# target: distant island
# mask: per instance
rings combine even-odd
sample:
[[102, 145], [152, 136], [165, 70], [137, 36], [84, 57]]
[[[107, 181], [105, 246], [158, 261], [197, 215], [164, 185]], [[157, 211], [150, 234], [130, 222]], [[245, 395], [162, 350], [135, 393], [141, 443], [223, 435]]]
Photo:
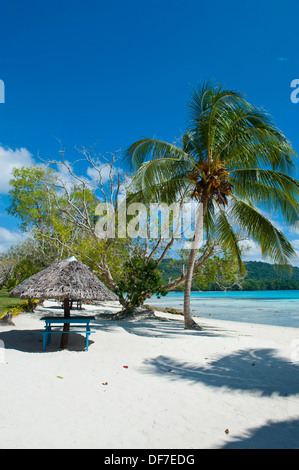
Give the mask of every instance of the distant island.
[[[247, 273], [246, 278], [242, 281], [241, 290], [247, 291], [264, 290], [299, 290], [299, 267], [293, 267], [290, 269], [283, 268], [269, 263], [256, 261], [250, 261], [244, 263]], [[163, 260], [159, 268], [162, 275], [162, 279], [165, 284], [171, 280], [180, 276], [183, 266], [183, 262], [180, 260], [176, 260], [168, 258]], [[211, 283], [206, 290], [211, 291], [218, 291], [221, 289], [215, 284]], [[195, 279], [192, 286], [193, 291], [203, 290], [197, 284]], [[239, 286], [235, 286], [229, 290], [240, 290]], [[178, 291], [184, 291], [184, 286], [176, 289]]]

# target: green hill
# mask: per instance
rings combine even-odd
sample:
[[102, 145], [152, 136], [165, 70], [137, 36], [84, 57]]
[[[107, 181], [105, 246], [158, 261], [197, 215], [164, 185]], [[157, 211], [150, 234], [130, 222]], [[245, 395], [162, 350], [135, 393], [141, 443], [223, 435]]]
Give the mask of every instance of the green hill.
[[[286, 268], [259, 261], [244, 262], [247, 274], [242, 286], [242, 290], [292, 290], [294, 289], [299, 290], [299, 267]], [[168, 259], [163, 260], [159, 268], [162, 275], [163, 282], [166, 283], [180, 276], [182, 272], [183, 264], [181, 260]], [[217, 290], [216, 286], [210, 285], [208, 290]], [[194, 282], [193, 286], [193, 290], [199, 290]]]
[[263, 262], [255, 261], [245, 262], [245, 266], [247, 271], [247, 278], [250, 279], [260, 280], [271, 279], [290, 279], [299, 280], [299, 268], [293, 266], [291, 270], [279, 267], [279, 266]]

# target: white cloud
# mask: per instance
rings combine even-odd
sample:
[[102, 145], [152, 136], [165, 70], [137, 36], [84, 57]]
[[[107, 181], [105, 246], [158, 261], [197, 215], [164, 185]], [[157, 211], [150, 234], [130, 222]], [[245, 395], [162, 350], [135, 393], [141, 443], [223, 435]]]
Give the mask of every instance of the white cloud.
[[253, 241], [248, 239], [241, 242], [240, 243], [241, 248], [244, 250], [243, 255], [243, 259], [246, 261], [262, 261], [261, 252], [261, 251], [258, 245]]
[[291, 242], [295, 249], [299, 250], [299, 239], [294, 239], [296, 240], [292, 240]]
[[25, 234], [16, 231], [16, 232], [11, 231], [3, 227], [0, 227], [0, 253], [4, 253], [5, 252], [14, 245], [25, 240], [26, 236]]
[[110, 181], [110, 177], [116, 175], [119, 169], [113, 167], [111, 172], [111, 168], [110, 165], [106, 164], [102, 164], [98, 166], [98, 170], [97, 170], [93, 167], [88, 167], [87, 170], [87, 174], [90, 179], [91, 179], [93, 184], [96, 184], [101, 178], [103, 184], [108, 183], [106, 182]]
[[293, 239], [295, 240], [291, 240], [291, 244], [292, 244], [295, 250], [297, 257], [297, 259], [293, 261], [292, 260], [292, 265], [294, 266], [298, 266], [299, 268], [299, 239]]
[[[240, 246], [244, 248], [244, 252], [243, 257], [244, 261], [261, 261], [265, 262], [270, 263], [272, 264], [273, 262], [270, 258], [264, 259], [263, 259], [261, 255], [261, 251], [259, 247], [254, 241], [250, 240], [245, 240], [241, 242], [240, 241]], [[294, 247], [297, 258], [291, 260], [291, 264], [294, 266], [298, 266], [299, 268], [299, 239], [294, 239], [296, 240], [290, 240], [290, 241], [293, 246]]]
[[271, 212], [263, 210], [260, 209], [261, 214], [266, 218], [267, 218], [270, 223], [278, 230], [284, 233], [287, 227], [283, 225], [282, 224], [278, 219], [279, 215], [274, 211]]
[[25, 148], [22, 148], [14, 150], [0, 146], [0, 194], [7, 194], [9, 190], [9, 182], [12, 177], [12, 172], [13, 168], [19, 168], [23, 166], [29, 166], [35, 163], [31, 153]]
[[295, 225], [297, 226], [293, 225], [288, 227], [288, 230], [292, 233], [299, 234], [299, 224]]
[[[97, 181], [99, 177], [98, 171], [93, 167], [88, 167], [87, 169], [87, 173], [88, 177], [93, 181], [91, 182], [97, 182]], [[107, 178], [108, 177], [104, 178], [107, 179]]]

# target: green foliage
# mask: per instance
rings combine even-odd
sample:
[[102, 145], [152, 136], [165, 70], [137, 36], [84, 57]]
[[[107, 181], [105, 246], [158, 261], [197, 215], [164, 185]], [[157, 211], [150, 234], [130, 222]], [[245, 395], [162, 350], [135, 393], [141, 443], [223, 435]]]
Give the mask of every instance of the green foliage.
[[105, 280], [102, 274], [101, 268], [99, 267], [100, 261], [104, 258], [109, 268], [112, 277], [116, 285], [123, 276], [124, 270], [124, 263], [129, 259], [132, 252], [130, 244], [126, 239], [114, 239], [112, 243], [108, 245], [106, 239], [95, 239], [89, 236], [81, 239], [72, 245], [73, 251], [76, 255], [77, 259], [84, 263], [103, 281]]
[[288, 279], [284, 279], [260, 280], [255, 280], [249, 279], [244, 281], [242, 288], [242, 290], [248, 291], [257, 290], [299, 290], [299, 280]]
[[44, 267], [39, 264], [28, 258], [24, 258], [19, 262], [15, 265], [10, 278], [6, 283], [6, 287], [9, 289], [13, 289], [17, 285], [38, 272]]
[[206, 290], [209, 286], [214, 284], [221, 290], [226, 290], [231, 289], [235, 286], [241, 286], [244, 276], [240, 274], [238, 263], [235, 256], [228, 252], [224, 252], [223, 256], [215, 256], [208, 259], [204, 265], [196, 274], [194, 280], [194, 284], [201, 290]]
[[11, 289], [28, 278], [46, 267], [57, 259], [57, 251], [53, 245], [45, 240], [42, 244], [40, 239], [29, 237], [23, 242], [10, 248], [11, 249], [0, 257], [0, 285]]
[[27, 312], [33, 312], [37, 305], [39, 301], [38, 299], [26, 299], [28, 300], [23, 300], [20, 304], [12, 308], [6, 310], [6, 314], [9, 310], [11, 312], [13, 316], [20, 314], [18, 313]]
[[130, 312], [133, 308], [138, 307], [143, 304], [144, 300], [148, 295], [156, 294], [159, 297], [167, 294], [163, 286], [160, 272], [156, 268], [156, 263], [152, 260], [149, 261], [137, 256], [133, 256], [130, 260], [125, 263], [123, 269], [124, 269], [123, 276], [119, 283], [117, 293], [119, 295], [125, 296], [128, 302], [128, 307], [125, 309]]
[[67, 183], [59, 180], [55, 171], [47, 167], [31, 166], [27, 167], [17, 168], [13, 170], [13, 177], [10, 182], [11, 189], [9, 192], [9, 198], [10, 204], [7, 210], [9, 214], [17, 217], [20, 221], [20, 227], [24, 232], [33, 229], [34, 238], [40, 241], [44, 248], [45, 244], [49, 245], [51, 240], [57, 239], [63, 244], [73, 244], [82, 239], [86, 238], [85, 227], [86, 223], [85, 216], [90, 218], [88, 222], [93, 226], [95, 225], [95, 209], [99, 201], [96, 197], [94, 192], [84, 186], [74, 185], [67, 187]]
[[290, 270], [290, 266], [283, 267], [271, 264], [258, 261], [251, 261], [246, 263], [247, 277], [248, 279], [263, 280], [273, 280], [277, 279], [284, 280], [299, 280], [299, 267], [292, 266]]
[[9, 214], [19, 218], [21, 230], [25, 231], [33, 227], [38, 228], [44, 232], [49, 222], [50, 216], [49, 194], [47, 189], [54, 177], [54, 171], [48, 168], [34, 165], [29, 167], [15, 168], [13, 171], [13, 177], [10, 182], [11, 189], [9, 192], [9, 197], [10, 205], [8, 209]]

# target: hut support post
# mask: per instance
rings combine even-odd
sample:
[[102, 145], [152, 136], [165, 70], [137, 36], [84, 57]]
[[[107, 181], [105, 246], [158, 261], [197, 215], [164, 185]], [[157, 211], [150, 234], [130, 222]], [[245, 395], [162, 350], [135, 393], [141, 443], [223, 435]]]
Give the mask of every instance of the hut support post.
[[[66, 299], [64, 299], [64, 317], [66, 318], [70, 318], [70, 303], [68, 298]], [[66, 348], [68, 345], [69, 333], [63, 333], [61, 339], [60, 347], [62, 348]], [[70, 327], [70, 325], [69, 323], [65, 323], [63, 329], [65, 331], [69, 331]]]

